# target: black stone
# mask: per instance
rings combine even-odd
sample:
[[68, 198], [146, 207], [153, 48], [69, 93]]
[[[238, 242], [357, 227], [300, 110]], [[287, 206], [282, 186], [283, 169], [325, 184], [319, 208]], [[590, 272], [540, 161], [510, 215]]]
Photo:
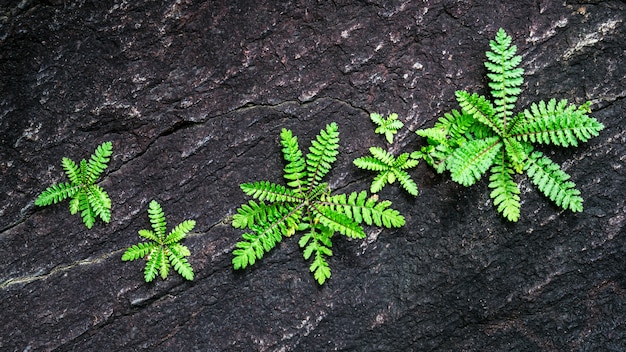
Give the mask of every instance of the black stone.
[[[626, 204], [625, 91], [626, 5], [625, 1], [287, 1], [112, 1], [8, 0], [0, 8], [0, 351], [313, 351], [626, 351]], [[410, 171], [421, 192], [413, 198], [397, 186], [388, 186], [379, 194], [407, 217], [407, 226], [396, 230], [367, 229], [367, 240], [334, 239], [331, 279], [321, 288], [314, 280], [294, 238], [288, 238], [250, 269], [233, 271], [231, 251], [243, 232], [232, 228], [227, 220], [246, 199], [238, 184], [263, 179], [281, 182], [284, 164], [278, 142], [281, 128], [293, 129], [304, 148], [326, 123], [337, 121], [341, 135], [340, 155], [327, 179], [336, 191], [345, 192], [368, 188], [373, 175], [351, 164], [372, 145], [385, 147], [384, 137], [375, 134], [368, 112], [397, 113], [406, 126], [396, 137], [395, 152], [416, 150], [425, 142], [410, 131], [431, 127], [438, 117], [457, 106], [453, 91], [460, 89], [487, 94], [483, 54], [500, 26], [512, 36], [526, 73], [518, 108], [555, 97], [580, 104], [590, 99], [594, 116], [606, 126], [599, 136], [576, 148], [540, 148], [572, 175], [585, 200], [583, 213], [564, 212], [544, 197], [521, 175], [523, 211], [519, 223], [509, 224], [493, 208], [486, 179], [467, 189], [423, 164]], [[113, 141], [114, 155], [100, 182], [113, 200], [111, 224], [98, 223], [88, 231], [78, 215], [69, 215], [67, 202], [42, 208], [33, 206], [35, 197], [49, 185], [66, 180], [59, 161], [64, 156], [77, 160], [88, 157], [101, 142]], [[122, 251], [138, 241], [137, 230], [150, 227], [146, 212], [150, 199], [158, 199], [172, 225], [189, 218], [198, 222], [193, 234], [183, 242], [191, 249], [196, 278], [189, 283], [172, 271], [167, 281], [143, 282], [142, 262], [122, 263]]]

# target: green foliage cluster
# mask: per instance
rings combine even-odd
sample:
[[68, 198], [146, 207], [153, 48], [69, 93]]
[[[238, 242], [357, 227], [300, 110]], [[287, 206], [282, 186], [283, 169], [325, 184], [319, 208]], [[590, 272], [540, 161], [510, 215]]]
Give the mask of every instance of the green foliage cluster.
[[139, 236], [151, 241], [148, 242], [141, 242], [128, 248], [122, 257], [122, 261], [132, 261], [141, 258], [147, 257], [144, 273], [145, 281], [150, 282], [160, 273], [162, 279], [166, 279], [171, 265], [183, 277], [188, 280], [193, 280], [194, 276], [193, 269], [185, 257], [190, 255], [189, 249], [185, 246], [179, 243], [195, 226], [195, 221], [191, 220], [185, 220], [174, 228], [170, 233], [166, 235], [166, 222], [164, 213], [158, 201], [152, 200], [149, 205], [148, 214], [153, 229], [149, 230], [143, 229], [138, 231]]
[[490, 44], [491, 51], [486, 52], [487, 59], [486, 64], [493, 102], [483, 96], [458, 90], [455, 95], [462, 110], [454, 110], [440, 118], [433, 128], [418, 130], [416, 134], [427, 138], [428, 145], [422, 149], [424, 159], [440, 173], [449, 170], [453, 180], [465, 186], [471, 186], [486, 173], [490, 171], [489, 186], [492, 190], [490, 194], [498, 211], [509, 221], [518, 221], [520, 214], [520, 190], [512, 175], [525, 172], [543, 194], [562, 208], [577, 212], [583, 209], [580, 192], [567, 174], [556, 164], [541, 152], [534, 150], [534, 144], [545, 144], [565, 147], [577, 146], [579, 142], [585, 142], [605, 127], [595, 119], [588, 116], [590, 103], [585, 103], [578, 107], [564, 100], [533, 103], [530, 108], [515, 114], [514, 108], [523, 83], [523, 69], [518, 67], [522, 58], [516, 54], [516, 46], [511, 44], [512, 38], [501, 28]]
[[401, 227], [405, 221], [403, 216], [390, 207], [391, 201], [378, 201], [376, 196], [368, 197], [366, 191], [332, 195], [328, 184], [321, 181], [330, 170], [338, 152], [339, 142], [338, 126], [332, 122], [313, 140], [306, 156], [301, 152], [297, 137], [289, 130], [283, 129], [280, 134], [283, 156], [287, 163], [284, 170], [287, 187], [267, 181], [240, 184], [245, 194], [254, 198], [238, 208], [232, 223], [233, 227], [250, 231], [243, 234], [243, 240], [237, 243], [232, 262], [235, 269], [242, 269], [252, 265], [266, 253], [272, 249], [285, 237], [290, 237], [298, 231], [305, 232], [298, 241], [306, 261], [312, 258], [310, 269], [319, 284], [323, 284], [332, 274], [326, 258], [332, 255], [332, 236], [337, 233], [353, 238], [365, 238], [365, 233], [361, 224], [389, 227]]
[[397, 179], [403, 188], [410, 194], [416, 196], [418, 195], [418, 189], [416, 183], [410, 178], [412, 177], [405, 171], [418, 165], [420, 154], [416, 152], [410, 153], [404, 153], [396, 158], [390, 153], [379, 147], [370, 147], [371, 156], [366, 156], [358, 158], [353, 161], [356, 166], [362, 169], [378, 172], [371, 185], [370, 190], [373, 194], [379, 192], [387, 183], [392, 184]]
[[[576, 212], [582, 211], [582, 197], [567, 173], [534, 146], [543, 144], [564, 147], [576, 146], [599, 134], [604, 126], [590, 115], [590, 102], [577, 106], [564, 100], [541, 101], [518, 113], [514, 112], [523, 81], [524, 70], [519, 67], [522, 59], [507, 33], [501, 28], [487, 51], [485, 65], [492, 99], [460, 90], [455, 93], [460, 109], [444, 114], [433, 127], [416, 131], [418, 135], [427, 138], [427, 145], [420, 150], [396, 156], [380, 147], [370, 147], [370, 155], [357, 158], [353, 163], [360, 168], [377, 172], [370, 188], [371, 193], [377, 193], [386, 185], [397, 181], [410, 194], [416, 196], [419, 189], [406, 170], [417, 166], [421, 157], [439, 173], [449, 171], [453, 180], [465, 186], [473, 186], [484, 174], [489, 173], [490, 196], [498, 212], [511, 221], [518, 221], [520, 214], [520, 188], [513, 176], [525, 172], [541, 192], [560, 207]], [[352, 238], [365, 238], [363, 224], [389, 228], [404, 226], [405, 218], [387, 200], [379, 201], [378, 196], [364, 191], [334, 195], [324, 179], [336, 161], [339, 147], [339, 132], [336, 123], [330, 123], [313, 139], [306, 155], [302, 153], [297, 138], [290, 130], [282, 129], [279, 139], [285, 161], [284, 174], [286, 185], [264, 181], [244, 183], [239, 186], [252, 199], [238, 208], [232, 222], [233, 227], [246, 230], [233, 252], [232, 262], [234, 269], [243, 269], [259, 260], [285, 238], [302, 232], [299, 242], [305, 260], [312, 260], [309, 269], [320, 286], [331, 277], [331, 271], [327, 258], [332, 256], [332, 237], [337, 233]], [[111, 216], [111, 201], [106, 191], [95, 183], [107, 166], [112, 153], [112, 142], [100, 144], [88, 161], [83, 160], [78, 164], [68, 158], [62, 158], [62, 165], [70, 181], [50, 186], [39, 195], [34, 204], [45, 206], [70, 198], [70, 214], [80, 213], [86, 227], [91, 228], [98, 217], [108, 224]], [[122, 256], [123, 262], [146, 258], [144, 277], [146, 282], [153, 281], [158, 274], [165, 280], [171, 267], [187, 280], [194, 280], [194, 271], [186, 257], [190, 256], [190, 250], [180, 243], [195, 226], [195, 220], [185, 220], [167, 234], [165, 216], [160, 204], [152, 199], [147, 210], [153, 230], [139, 230], [139, 236], [149, 240], [129, 247]], [[385, 118], [377, 113], [371, 113], [370, 118], [377, 126], [375, 133], [384, 135], [389, 144], [403, 125], [394, 112]]]
[[71, 215], [73, 215], [80, 211], [85, 226], [90, 229], [94, 224], [97, 217], [98, 217], [107, 224], [110, 220], [111, 201], [106, 191], [101, 187], [94, 183], [106, 168], [112, 153], [112, 142], [103, 142], [95, 151], [91, 156], [88, 162], [84, 159], [77, 165], [74, 161], [66, 157], [62, 158], [62, 165], [70, 182], [64, 182], [50, 186], [39, 195], [34, 204], [40, 206], [44, 206], [57, 203], [67, 198], [71, 198], [69, 205]]
[[[397, 180], [404, 189], [411, 195], [417, 196], [418, 192], [417, 184], [411, 178], [406, 170], [417, 166], [421, 157], [421, 153], [417, 152], [409, 153], [404, 153], [397, 157], [385, 150], [379, 147], [371, 147], [369, 156], [359, 157], [353, 161], [354, 165], [362, 169], [378, 172], [371, 184], [370, 190], [373, 194], [381, 191], [384, 186], [388, 184], [392, 184]], [[375, 131], [377, 133], [385, 134], [388, 143], [393, 143], [393, 135], [396, 134], [398, 129], [402, 128], [404, 124], [398, 120], [398, 115], [395, 113], [390, 114], [386, 119], [377, 113], [371, 113], [370, 117], [373, 122], [378, 125]]]

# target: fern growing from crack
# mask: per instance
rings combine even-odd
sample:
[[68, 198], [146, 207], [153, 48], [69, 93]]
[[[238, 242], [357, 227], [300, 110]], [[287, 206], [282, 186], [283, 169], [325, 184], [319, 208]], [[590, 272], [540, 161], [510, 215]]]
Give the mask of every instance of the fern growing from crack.
[[149, 240], [149, 242], [141, 242], [128, 248], [122, 256], [122, 261], [131, 261], [142, 258], [147, 257], [147, 260], [144, 271], [144, 277], [146, 282], [151, 282], [159, 273], [163, 280], [167, 278], [171, 265], [184, 278], [188, 280], [193, 280], [194, 276], [193, 268], [185, 257], [190, 255], [189, 249], [185, 246], [179, 243], [195, 226], [195, 220], [185, 220], [175, 227], [170, 233], [166, 235], [166, 222], [164, 213], [158, 201], [152, 200], [149, 205], [148, 213], [152, 226], [152, 230], [143, 229], [138, 232], [141, 237]]
[[565, 147], [577, 145], [599, 134], [604, 126], [594, 118], [588, 116], [590, 103], [584, 103], [578, 107], [563, 100], [558, 102], [554, 99], [531, 104], [530, 108], [515, 114], [514, 108], [523, 83], [523, 69], [518, 67], [522, 57], [516, 54], [516, 46], [511, 44], [512, 38], [501, 28], [490, 43], [491, 51], [485, 52], [488, 59], [485, 63], [493, 102], [483, 96], [462, 91], [456, 91], [456, 97], [461, 109], [445, 114], [432, 128], [415, 131], [418, 135], [427, 138], [428, 145], [421, 150], [424, 159], [440, 173], [449, 170], [453, 180], [465, 186], [471, 186], [487, 172], [491, 173], [489, 186], [492, 190], [490, 195], [498, 212], [511, 221], [518, 221], [520, 214], [520, 189], [513, 177], [516, 173], [525, 172], [541, 192], [560, 207], [575, 212], [583, 211], [582, 198], [569, 176], [556, 164], [540, 152], [534, 150], [534, 144], [545, 144]]
[[88, 162], [84, 159], [77, 165], [74, 161], [66, 157], [62, 158], [62, 165], [70, 182], [64, 182], [50, 186], [39, 195], [34, 204], [40, 206], [45, 206], [58, 203], [68, 198], [71, 198], [69, 206], [72, 216], [80, 211], [81, 216], [86, 227], [90, 229], [94, 224], [97, 217], [98, 217], [107, 224], [110, 220], [111, 201], [106, 191], [95, 183], [105, 169], [112, 153], [112, 142], [104, 142], [99, 146], [91, 156]]
[[411, 195], [417, 196], [418, 190], [416, 183], [412, 180], [410, 176], [405, 170], [412, 168], [418, 165], [419, 160], [416, 156], [416, 152], [410, 154], [405, 152], [396, 158], [390, 153], [378, 147], [370, 147], [371, 156], [366, 156], [355, 159], [353, 162], [359, 168], [378, 172], [377, 176], [373, 179], [370, 189], [371, 193], [378, 193], [387, 184], [391, 184], [398, 180], [402, 187]]
[[383, 116], [375, 112], [370, 114], [370, 119], [378, 126], [375, 130], [375, 133], [384, 134], [386, 139], [389, 144], [392, 144], [394, 136], [404, 125], [399, 119], [398, 121], [398, 115], [395, 113], [389, 114], [387, 118], [381, 117]]
[[245, 194], [254, 198], [241, 206], [233, 217], [232, 227], [250, 230], [242, 235], [243, 240], [237, 243], [233, 255], [232, 262], [234, 269], [243, 269], [253, 264], [276, 246], [285, 237], [289, 237], [300, 231], [304, 232], [298, 243], [303, 250], [304, 259], [312, 261], [309, 269], [321, 286], [332, 274], [326, 258], [332, 256], [332, 237], [337, 233], [352, 238], [365, 238], [365, 233], [361, 224], [381, 226], [389, 228], [404, 226], [404, 217], [396, 210], [390, 207], [391, 201], [379, 201], [376, 196], [368, 197], [366, 190], [347, 194], [332, 195], [327, 183], [321, 182], [325, 175], [330, 171], [338, 153], [339, 141], [338, 127], [334, 122], [325, 127], [312, 142], [308, 153], [304, 156], [300, 149], [297, 137], [289, 130], [283, 129], [280, 135], [283, 157], [287, 163], [284, 169], [284, 176], [287, 186], [265, 181], [246, 183], [239, 185]]

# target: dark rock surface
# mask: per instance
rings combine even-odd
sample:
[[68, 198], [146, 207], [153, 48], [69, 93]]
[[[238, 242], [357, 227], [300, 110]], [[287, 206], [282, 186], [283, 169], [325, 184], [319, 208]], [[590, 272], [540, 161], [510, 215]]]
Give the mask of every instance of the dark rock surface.
[[[165, 1], [9, 0], [0, 5], [0, 227], [0, 351], [282, 351], [626, 351], [626, 171], [626, 64], [626, 3], [622, 1], [286, 1]], [[368, 188], [372, 175], [351, 165], [371, 145], [385, 146], [383, 137], [374, 134], [367, 112], [397, 112], [407, 127], [397, 137], [394, 152], [414, 150], [424, 142], [410, 131], [431, 126], [441, 114], [455, 107], [454, 90], [461, 89], [485, 93], [484, 53], [499, 26], [505, 28], [518, 47], [527, 74], [518, 107], [551, 97], [593, 102], [593, 115], [607, 126], [600, 136], [575, 149], [543, 149], [570, 173], [585, 197], [584, 213], [561, 212], [522, 177], [522, 216], [518, 224], [508, 224], [493, 209], [486, 180], [468, 189], [422, 164], [411, 172], [421, 191], [416, 199], [389, 185], [380, 193], [407, 217], [407, 226], [397, 230], [367, 229], [368, 239], [359, 241], [337, 237], [330, 262], [334, 275], [322, 288], [316, 284], [293, 237], [286, 241], [250, 269], [234, 272], [230, 253], [242, 234], [229, 225], [228, 219], [245, 199], [237, 184], [262, 179], [281, 181], [282, 160], [277, 138], [282, 127], [293, 129], [304, 146], [326, 123], [337, 121], [341, 134], [341, 154], [327, 180], [341, 192]], [[69, 215], [66, 202], [41, 209], [33, 201], [46, 186], [65, 180], [60, 157], [87, 158], [98, 144], [111, 139], [115, 154], [100, 183], [113, 200], [112, 222], [86, 230], [79, 217]], [[123, 250], [138, 241], [137, 230], [150, 226], [145, 210], [150, 199], [159, 199], [171, 224], [193, 218], [198, 225], [186, 242], [197, 277], [190, 283], [175, 275], [146, 285], [141, 262], [122, 263]]]

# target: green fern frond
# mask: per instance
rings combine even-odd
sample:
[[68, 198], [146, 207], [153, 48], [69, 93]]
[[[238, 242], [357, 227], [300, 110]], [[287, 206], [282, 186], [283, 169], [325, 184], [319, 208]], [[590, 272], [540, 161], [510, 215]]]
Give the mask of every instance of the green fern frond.
[[244, 204], [239, 208], [237, 210], [238, 214], [233, 215], [232, 226], [236, 228], [243, 229], [247, 227], [251, 227], [253, 224], [261, 222], [267, 222], [269, 218], [277, 218], [280, 211], [283, 208], [281, 203], [269, 204], [269, 205], [262, 202], [257, 204], [254, 200], [250, 200], [248, 204]]
[[49, 187], [40, 194], [34, 203], [39, 206], [44, 206], [52, 204], [58, 203], [67, 198], [74, 197], [75, 194], [80, 190], [80, 186], [69, 183], [58, 183], [60, 184], [55, 184]]
[[313, 213], [320, 222], [322, 224], [333, 231], [338, 232], [346, 236], [353, 238], [365, 238], [365, 232], [361, 226], [349, 217], [342, 213], [333, 211], [331, 208], [321, 207], [315, 207]]
[[71, 183], [75, 185], [79, 185], [83, 183], [81, 171], [74, 161], [68, 158], [64, 157], [62, 159], [62, 166], [66, 173]]
[[375, 129], [375, 133], [384, 134], [388, 143], [393, 143], [393, 139], [395, 134], [397, 134], [398, 130], [405, 125], [398, 119], [398, 115], [395, 113], [390, 114], [387, 118], [383, 118], [380, 114], [376, 113], [370, 113], [370, 119], [379, 126]]
[[561, 168], [551, 160], [540, 152], [536, 151], [531, 154], [525, 168], [528, 175], [531, 180], [539, 189], [548, 198], [564, 209], [569, 209], [574, 212], [580, 212], [584, 209], [582, 204], [583, 200], [580, 196], [580, 191], [575, 188], [575, 184], [569, 180], [570, 176], [560, 169]]
[[146, 282], [151, 282], [157, 275], [159, 271], [159, 264], [161, 261], [163, 255], [163, 251], [162, 247], [157, 247], [149, 258], [144, 269], [144, 278]]
[[189, 250], [184, 245], [176, 244], [169, 247], [170, 253], [169, 260], [173, 267], [175, 271], [179, 273], [182, 277], [190, 281], [194, 280], [194, 274], [193, 269], [191, 265], [185, 257], [189, 255]]
[[418, 189], [417, 185], [411, 178], [409, 174], [405, 171], [401, 169], [395, 169], [394, 172], [395, 176], [398, 180], [402, 187], [410, 194], [414, 196], [418, 196]]
[[295, 233], [301, 220], [302, 211], [300, 206], [296, 206], [284, 204], [282, 207], [276, 207], [274, 211], [266, 213], [267, 219], [259, 221], [249, 227], [253, 232], [242, 235], [243, 240], [236, 244], [237, 249], [233, 251], [233, 257], [232, 262], [235, 269], [242, 269], [255, 263], [257, 259], [261, 259], [265, 253], [273, 249], [276, 245], [282, 241], [283, 236], [289, 237]]
[[366, 156], [357, 158], [353, 161], [354, 165], [362, 169], [373, 171], [384, 171], [389, 169], [389, 163], [378, 159], [372, 156]]
[[332, 163], [336, 160], [336, 155], [338, 154], [339, 140], [338, 124], [334, 123], [327, 125], [325, 129], [321, 130], [319, 135], [311, 143], [308, 154], [306, 155], [307, 173], [307, 186], [312, 189], [316, 186], [332, 167]]
[[284, 158], [287, 163], [284, 169], [284, 177], [287, 181], [288, 186], [298, 190], [302, 189], [306, 175], [306, 163], [298, 144], [298, 140], [296, 136], [293, 136], [292, 131], [283, 128], [281, 132], [281, 143], [283, 147], [282, 151]]
[[476, 182], [489, 168], [493, 163], [494, 158], [502, 146], [498, 137], [490, 137], [490, 138], [479, 140], [472, 140], [468, 141], [454, 151], [454, 152], [448, 159], [447, 163], [453, 180], [465, 186], [470, 186]]
[[589, 117], [587, 114], [589, 110], [589, 102], [578, 107], [572, 104], [567, 106], [567, 100], [562, 100], [557, 104], [555, 99], [551, 99], [547, 104], [543, 101], [531, 104], [531, 109], [523, 111], [527, 121], [521, 124], [517, 124], [515, 129], [511, 131], [512, 136], [519, 140], [535, 143], [552, 144], [565, 147], [572, 146], [578, 146], [579, 141], [584, 142], [588, 141], [591, 137], [597, 136], [604, 126], [594, 118]]
[[[289, 130], [281, 130], [281, 140], [283, 155], [288, 165], [284, 168], [287, 187], [273, 184], [268, 181], [241, 184], [242, 190], [249, 196], [259, 199], [258, 203], [252, 199], [238, 208], [232, 222], [233, 227], [251, 230], [244, 233], [233, 251], [232, 262], [234, 269], [243, 269], [254, 264], [286, 237], [290, 237], [298, 231], [308, 231], [301, 237], [299, 242], [306, 260], [313, 259], [310, 269], [319, 284], [323, 284], [330, 276], [331, 271], [325, 257], [332, 255], [331, 246], [331, 238], [335, 232], [354, 238], [362, 238], [366, 235], [360, 224], [364, 222], [370, 225], [396, 227], [404, 225], [404, 218], [395, 210], [390, 207], [391, 201], [376, 202], [377, 198], [367, 199], [367, 191], [360, 197], [355, 193], [350, 200], [354, 204], [347, 204], [346, 195], [332, 196], [327, 183], [321, 182], [323, 177], [329, 172], [338, 152], [339, 142], [339, 133], [336, 123], [331, 123], [313, 140], [305, 159], [306, 168], [302, 166], [297, 140]], [[400, 170], [417, 163], [406, 155], [398, 163], [394, 157], [389, 162]], [[344, 203], [334, 202], [335, 196]], [[266, 204], [262, 200], [267, 200], [271, 204]]]
[[95, 222], [97, 216], [89, 200], [88, 195], [84, 192], [80, 192], [78, 195], [78, 211], [80, 211], [81, 216], [85, 225], [88, 229], [92, 228]]
[[100, 217], [107, 224], [110, 220], [111, 201], [107, 193], [100, 186], [93, 184], [106, 167], [112, 152], [112, 142], [105, 142], [98, 147], [88, 163], [83, 159], [78, 165], [69, 158], [62, 158], [62, 166], [71, 182], [57, 184], [50, 186], [39, 195], [34, 204], [40, 206], [44, 206], [59, 202], [67, 198], [71, 198], [69, 208], [72, 215], [81, 212], [81, 216], [86, 227], [90, 228], [94, 225], [96, 217]]
[[492, 95], [495, 99], [495, 109], [502, 121], [506, 124], [506, 119], [513, 114], [517, 97], [521, 92], [520, 86], [523, 84], [523, 79], [524, 69], [516, 67], [521, 63], [522, 57], [516, 54], [517, 46], [511, 45], [512, 39], [502, 28], [497, 32], [495, 40], [490, 41], [490, 46], [493, 51], [487, 51], [486, 54], [488, 61], [484, 63], [486, 67], [490, 72], [487, 75], [490, 80], [489, 85], [492, 90]]
[[472, 115], [465, 114], [453, 109], [450, 113], [445, 113], [444, 116], [439, 118], [434, 127], [430, 128], [417, 130], [416, 134], [427, 139], [428, 145], [421, 148], [420, 155], [423, 159], [439, 173], [443, 173], [447, 168], [447, 159], [454, 149], [464, 142], [466, 134], [472, 126], [476, 124], [476, 121]]
[[157, 201], [153, 200], [149, 203], [148, 213], [150, 221], [153, 229], [155, 233], [159, 239], [161, 242], [165, 237], [166, 228], [166, 224], [165, 215], [160, 205]]
[[520, 191], [518, 186], [513, 179], [514, 170], [506, 166], [506, 162], [504, 161], [504, 157], [501, 152], [495, 159], [494, 165], [491, 169], [491, 173], [489, 186], [492, 190], [490, 196], [493, 200], [495, 208], [497, 206], [497, 211], [510, 221], [518, 221], [520, 214]]
[[261, 201], [267, 200], [269, 202], [295, 202], [302, 201], [302, 199], [290, 190], [283, 186], [266, 181], [260, 181], [252, 183], [244, 183], [239, 186], [245, 194]]
[[314, 226], [311, 231], [302, 236], [299, 242], [299, 247], [304, 248], [303, 253], [304, 260], [309, 260], [312, 254], [315, 254], [312, 262], [310, 266], [310, 271], [314, 273], [314, 277], [321, 286], [331, 275], [331, 270], [329, 265], [325, 258], [332, 256], [332, 243], [331, 239], [333, 235], [334, 231], [323, 227], [318, 233]]
[[348, 196], [341, 194], [329, 197], [323, 204], [331, 206], [336, 211], [346, 215], [358, 224], [365, 222], [368, 225], [383, 226], [389, 228], [404, 226], [405, 221], [404, 217], [397, 210], [389, 208], [391, 201], [382, 201], [378, 202], [378, 197], [374, 195], [368, 198], [366, 190], [359, 192], [353, 192]]
[[480, 122], [491, 128], [493, 132], [501, 136], [504, 134], [505, 130], [502, 122], [496, 117], [494, 108], [491, 102], [484, 97], [475, 93], [473, 94], [463, 91], [457, 91], [456, 94], [457, 100], [462, 109], [463, 114], [472, 116], [475, 119]]
[[160, 241], [160, 238], [153, 232], [155, 231], [144, 229], [142, 229], [138, 231], [139, 236], [143, 237], [152, 241], [156, 242]]
[[111, 206], [111, 201], [107, 193], [99, 185], [93, 185], [87, 189], [87, 195], [90, 205], [94, 212], [95, 216], [99, 216], [105, 223], [109, 223], [111, 214], [110, 212]]
[[179, 242], [186, 237], [189, 232], [192, 231], [195, 226], [196, 222], [193, 220], [185, 220], [175, 227], [165, 239], [163, 244], [169, 245], [173, 245]]
[[112, 154], [112, 142], [105, 142], [98, 146], [95, 152], [91, 157], [88, 163], [85, 175], [84, 182], [88, 184], [93, 184], [95, 181], [106, 168]]
[[195, 221], [191, 220], [186, 220], [179, 224], [166, 236], [166, 223], [165, 216], [161, 207], [157, 201], [153, 200], [149, 203], [148, 214], [153, 230], [149, 230], [143, 229], [138, 232], [140, 236], [151, 241], [149, 242], [141, 242], [128, 248], [122, 256], [122, 261], [130, 261], [149, 256], [144, 271], [144, 277], [146, 282], [151, 282], [159, 273], [162, 279], [166, 279], [169, 273], [170, 265], [172, 265], [177, 272], [187, 280], [193, 280], [194, 275], [192, 267], [185, 257], [190, 255], [189, 249], [185, 246], [179, 243], [195, 226]]
[[132, 246], [126, 250], [122, 257], [122, 261], [132, 261], [138, 259], [143, 258], [151, 254], [153, 250], [157, 249], [157, 243], [151, 242], [141, 242]]

